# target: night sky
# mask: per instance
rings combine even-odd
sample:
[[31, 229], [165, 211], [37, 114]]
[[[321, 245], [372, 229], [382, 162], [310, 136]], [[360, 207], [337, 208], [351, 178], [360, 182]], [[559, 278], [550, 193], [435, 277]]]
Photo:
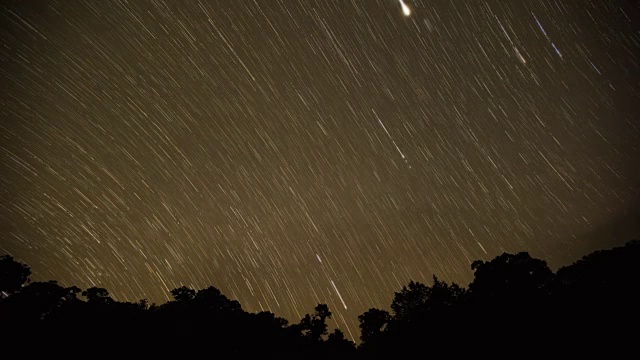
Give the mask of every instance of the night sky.
[[106, 287], [116, 299], [166, 302], [173, 287], [217, 287], [249, 311], [271, 310], [295, 323], [321, 301], [330, 305], [336, 323], [349, 337], [358, 338], [357, 316], [371, 307], [387, 308], [394, 293], [411, 279], [428, 283], [432, 275], [466, 286], [472, 278], [471, 261], [524, 250], [558, 268], [594, 250], [622, 244], [640, 234], [638, 215], [640, 172], [640, 34], [638, 1], [405, 0], [409, 16], [399, 0], [111, 1], [13, 1], [1, 4], [0, 250], [31, 265], [36, 280], [55, 279], [66, 285]]

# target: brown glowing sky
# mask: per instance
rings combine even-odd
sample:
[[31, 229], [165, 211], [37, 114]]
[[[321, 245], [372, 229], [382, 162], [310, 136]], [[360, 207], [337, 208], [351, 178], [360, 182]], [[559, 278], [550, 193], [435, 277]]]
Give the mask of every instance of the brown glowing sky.
[[466, 285], [471, 278], [470, 261], [525, 250], [557, 267], [597, 249], [624, 243], [640, 233], [637, 208], [640, 176], [638, 164], [640, 85], [638, 3], [634, 1], [524, 1], [406, 0], [413, 14], [406, 18], [395, 0], [275, 1], [16, 1], [4, 1], [1, 8], [2, 118], [0, 125], [0, 250], [30, 264], [37, 279], [56, 279], [67, 285], [107, 287], [116, 299], [167, 301], [170, 289], [183, 285], [201, 288], [212, 284], [253, 312], [265, 308], [296, 322], [318, 302], [328, 302], [339, 328], [357, 338], [357, 315], [372, 307], [387, 308], [394, 292], [411, 279], [428, 282], [432, 274]]

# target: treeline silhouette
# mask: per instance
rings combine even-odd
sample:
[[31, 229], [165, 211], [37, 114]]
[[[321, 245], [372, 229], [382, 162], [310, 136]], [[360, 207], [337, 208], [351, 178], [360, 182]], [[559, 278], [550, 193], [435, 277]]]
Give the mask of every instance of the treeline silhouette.
[[476, 261], [471, 264], [475, 279], [465, 288], [444, 282], [434, 276], [431, 285], [411, 281], [393, 296], [390, 311], [372, 308], [358, 317], [361, 331], [359, 346], [347, 339], [338, 328], [329, 334], [327, 321], [332, 315], [327, 305], [320, 304], [297, 323], [292, 324], [270, 312], [250, 313], [243, 310], [237, 301], [231, 300], [214, 287], [198, 290], [182, 287], [172, 290], [173, 300], [161, 305], [149, 304], [145, 299], [136, 303], [113, 301], [106, 289], [94, 287], [83, 291], [75, 286], [65, 288], [54, 281], [32, 283], [30, 268], [8, 256], [0, 257], [0, 356], [61, 355], [66, 357], [191, 356], [221, 357], [234, 356], [266, 358], [340, 358], [449, 357], [468, 356], [519, 357], [597, 354], [603, 350], [609, 355], [630, 351], [629, 356], [636, 357], [640, 331], [640, 241], [634, 240], [622, 247], [595, 252], [554, 273], [544, 261], [533, 258], [527, 253], [503, 254], [488, 262]]

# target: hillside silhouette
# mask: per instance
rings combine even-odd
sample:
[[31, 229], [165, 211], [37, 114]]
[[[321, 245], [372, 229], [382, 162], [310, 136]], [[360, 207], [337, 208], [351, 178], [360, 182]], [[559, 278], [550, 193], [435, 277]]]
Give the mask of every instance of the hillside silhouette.
[[30, 268], [8, 256], [0, 257], [0, 344], [2, 353], [17, 356], [41, 355], [75, 357], [138, 356], [193, 356], [211, 358], [234, 356], [258, 358], [371, 358], [469, 356], [516, 357], [599, 354], [614, 355], [636, 350], [640, 321], [640, 241], [634, 240], [621, 247], [595, 252], [554, 273], [543, 260], [533, 258], [527, 253], [503, 254], [490, 261], [476, 261], [470, 264], [475, 276], [467, 288], [441, 281], [435, 275], [430, 285], [412, 281], [394, 294], [389, 311], [372, 308], [358, 317], [361, 333], [359, 346], [347, 339], [338, 328], [329, 334], [327, 321], [333, 316], [327, 304], [319, 304], [295, 324], [268, 312], [250, 313], [243, 310], [239, 302], [228, 298], [214, 287], [197, 290], [182, 286], [171, 291], [173, 300], [161, 305], [149, 304], [145, 299], [136, 303], [115, 301], [106, 289], [94, 287], [84, 291], [74, 286], [65, 288], [54, 281], [32, 283]]

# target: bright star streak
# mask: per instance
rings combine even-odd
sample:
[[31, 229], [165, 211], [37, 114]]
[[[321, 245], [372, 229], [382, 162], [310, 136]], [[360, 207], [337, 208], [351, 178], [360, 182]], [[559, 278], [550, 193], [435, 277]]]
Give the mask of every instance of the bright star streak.
[[409, 16], [411, 15], [411, 11], [409, 7], [405, 4], [403, 0], [400, 0], [400, 2], [402, 9], [403, 13], [405, 16]]
[[402, 159], [406, 161], [406, 157], [400, 149], [389, 132], [386, 127], [378, 116], [376, 112], [372, 109], [379, 123], [385, 132], [388, 136], [392, 143], [394, 145], [398, 152], [401, 156]]
[[537, 24], [546, 38], [551, 44], [554, 50], [561, 59], [563, 56], [553, 41], [552, 42], [550, 38], [548, 35], [540, 22], [533, 12], [531, 13], [535, 20]]
[[496, 19], [502, 31], [508, 40], [514, 51], [517, 57], [521, 62], [522, 64], [526, 64], [526, 60], [519, 50], [515, 45], [511, 38], [502, 24], [497, 16], [495, 16]]
[[[327, 277], [330, 281], [335, 291], [343, 305], [346, 310], [347, 308], [346, 304], [341, 295], [334, 282], [329, 276], [325, 270], [323, 268], [323, 271]], [[322, 261], [320, 256], [316, 252], [316, 256], [319, 262], [322, 264]]]
[[342, 297], [335, 284], [333, 280], [330, 280], [332, 285], [341, 301], [345, 309], [347, 309], [347, 307]]

